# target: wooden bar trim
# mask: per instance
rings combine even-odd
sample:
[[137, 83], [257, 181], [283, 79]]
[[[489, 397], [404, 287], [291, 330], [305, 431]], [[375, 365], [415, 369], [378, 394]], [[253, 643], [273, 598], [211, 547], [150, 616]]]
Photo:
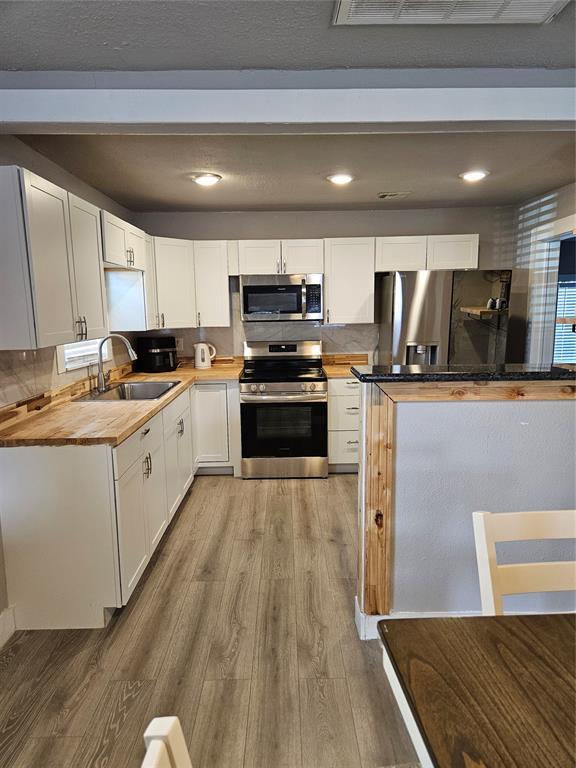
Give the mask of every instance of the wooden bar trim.
[[413, 382], [396, 383], [380, 382], [376, 384], [376, 388], [381, 390], [392, 402], [487, 401], [544, 401], [576, 399], [576, 384], [566, 381], [556, 381], [536, 381], [520, 383], [514, 382]]
[[365, 484], [364, 549], [363, 612], [369, 615], [385, 615], [390, 612], [391, 602], [391, 564], [392, 544], [391, 540], [393, 501], [393, 484], [394, 468], [393, 459], [395, 416], [395, 405], [389, 397], [376, 387], [369, 387], [367, 395], [366, 426], [366, 457], [363, 480]]

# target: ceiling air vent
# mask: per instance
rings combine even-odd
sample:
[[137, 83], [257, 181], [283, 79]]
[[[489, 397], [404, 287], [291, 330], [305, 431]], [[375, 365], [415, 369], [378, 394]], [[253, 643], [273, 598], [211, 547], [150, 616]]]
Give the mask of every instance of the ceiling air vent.
[[393, 200], [404, 199], [412, 193], [409, 191], [405, 191], [403, 192], [382, 192], [377, 194], [377, 197], [382, 200]]
[[548, 22], [568, 4], [571, 0], [336, 0], [334, 24], [339, 25], [464, 24], [540, 24]]

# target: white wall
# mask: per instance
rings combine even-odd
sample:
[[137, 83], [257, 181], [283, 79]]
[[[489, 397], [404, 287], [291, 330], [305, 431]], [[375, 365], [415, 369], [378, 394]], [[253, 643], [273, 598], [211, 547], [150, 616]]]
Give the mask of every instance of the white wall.
[[[397, 407], [394, 537], [393, 610], [413, 612], [465, 612], [481, 610], [472, 524], [472, 511], [514, 511], [574, 508], [576, 504], [573, 459], [576, 449], [576, 404], [572, 402], [512, 402], [399, 403]], [[576, 559], [573, 540], [552, 543], [533, 542], [503, 546], [502, 562], [548, 559]], [[506, 598], [506, 610], [575, 610], [575, 593]]]

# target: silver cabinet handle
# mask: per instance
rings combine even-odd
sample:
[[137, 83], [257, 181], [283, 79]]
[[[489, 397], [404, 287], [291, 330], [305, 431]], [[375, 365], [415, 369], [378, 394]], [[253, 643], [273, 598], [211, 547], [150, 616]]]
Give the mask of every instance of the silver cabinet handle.
[[146, 436], [150, 432], [150, 428], [147, 428], [143, 430], [142, 429], [141, 434], [142, 436]]
[[81, 317], [79, 315], [79, 318], [75, 323], [76, 326], [79, 326], [79, 330], [77, 330], [76, 335], [77, 336], [79, 340], [83, 340], [84, 336], [83, 322]]
[[159, 328], [160, 326], [160, 315], [158, 314], [156, 314], [156, 327]]
[[149, 455], [144, 456], [143, 465], [143, 473], [145, 478], [147, 479], [150, 475]]
[[87, 320], [85, 315], [82, 318], [84, 333], [84, 339], [87, 340], [88, 336]]
[[348, 440], [347, 443], [349, 445], [358, 445], [358, 442], [360, 441], [356, 440], [354, 441]]
[[199, 328], [201, 325], [201, 317], [200, 312], [197, 312], [197, 324]]
[[181, 436], [184, 434], [184, 423], [183, 419], [179, 419], [177, 423], [178, 424], [180, 428], [178, 432], [178, 435]]
[[357, 387], [359, 383], [358, 381], [352, 380], [347, 380], [346, 382], [347, 386], [352, 386]]
[[152, 457], [150, 452], [148, 453], [149, 467], [149, 472], [151, 476], [153, 470]]
[[283, 273], [286, 273], [286, 261], [284, 258], [283, 263]]
[[165, 318], [164, 313], [161, 313], [161, 327], [165, 327]]
[[329, 324], [330, 320], [330, 310], [328, 307], [327, 312], [327, 321]]
[[276, 270], [279, 275], [281, 271], [280, 266], [280, 259], [278, 259], [276, 263]]
[[359, 411], [359, 407], [348, 407], [347, 406], [346, 411]]

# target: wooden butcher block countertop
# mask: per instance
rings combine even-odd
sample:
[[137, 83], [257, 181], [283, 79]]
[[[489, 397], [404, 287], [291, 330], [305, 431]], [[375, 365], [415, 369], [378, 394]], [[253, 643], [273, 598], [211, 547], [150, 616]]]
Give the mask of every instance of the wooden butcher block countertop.
[[107, 444], [113, 446], [120, 444], [153, 416], [196, 382], [237, 380], [243, 367], [238, 363], [227, 365], [216, 365], [209, 369], [201, 370], [188, 366], [183, 366], [172, 372], [160, 374], [132, 374], [121, 379], [123, 381], [153, 380], [158, 381], [179, 381], [180, 383], [161, 398], [155, 400], [131, 401], [79, 402], [72, 400], [56, 405], [0, 430], [0, 447], [33, 446], [94, 445]]

